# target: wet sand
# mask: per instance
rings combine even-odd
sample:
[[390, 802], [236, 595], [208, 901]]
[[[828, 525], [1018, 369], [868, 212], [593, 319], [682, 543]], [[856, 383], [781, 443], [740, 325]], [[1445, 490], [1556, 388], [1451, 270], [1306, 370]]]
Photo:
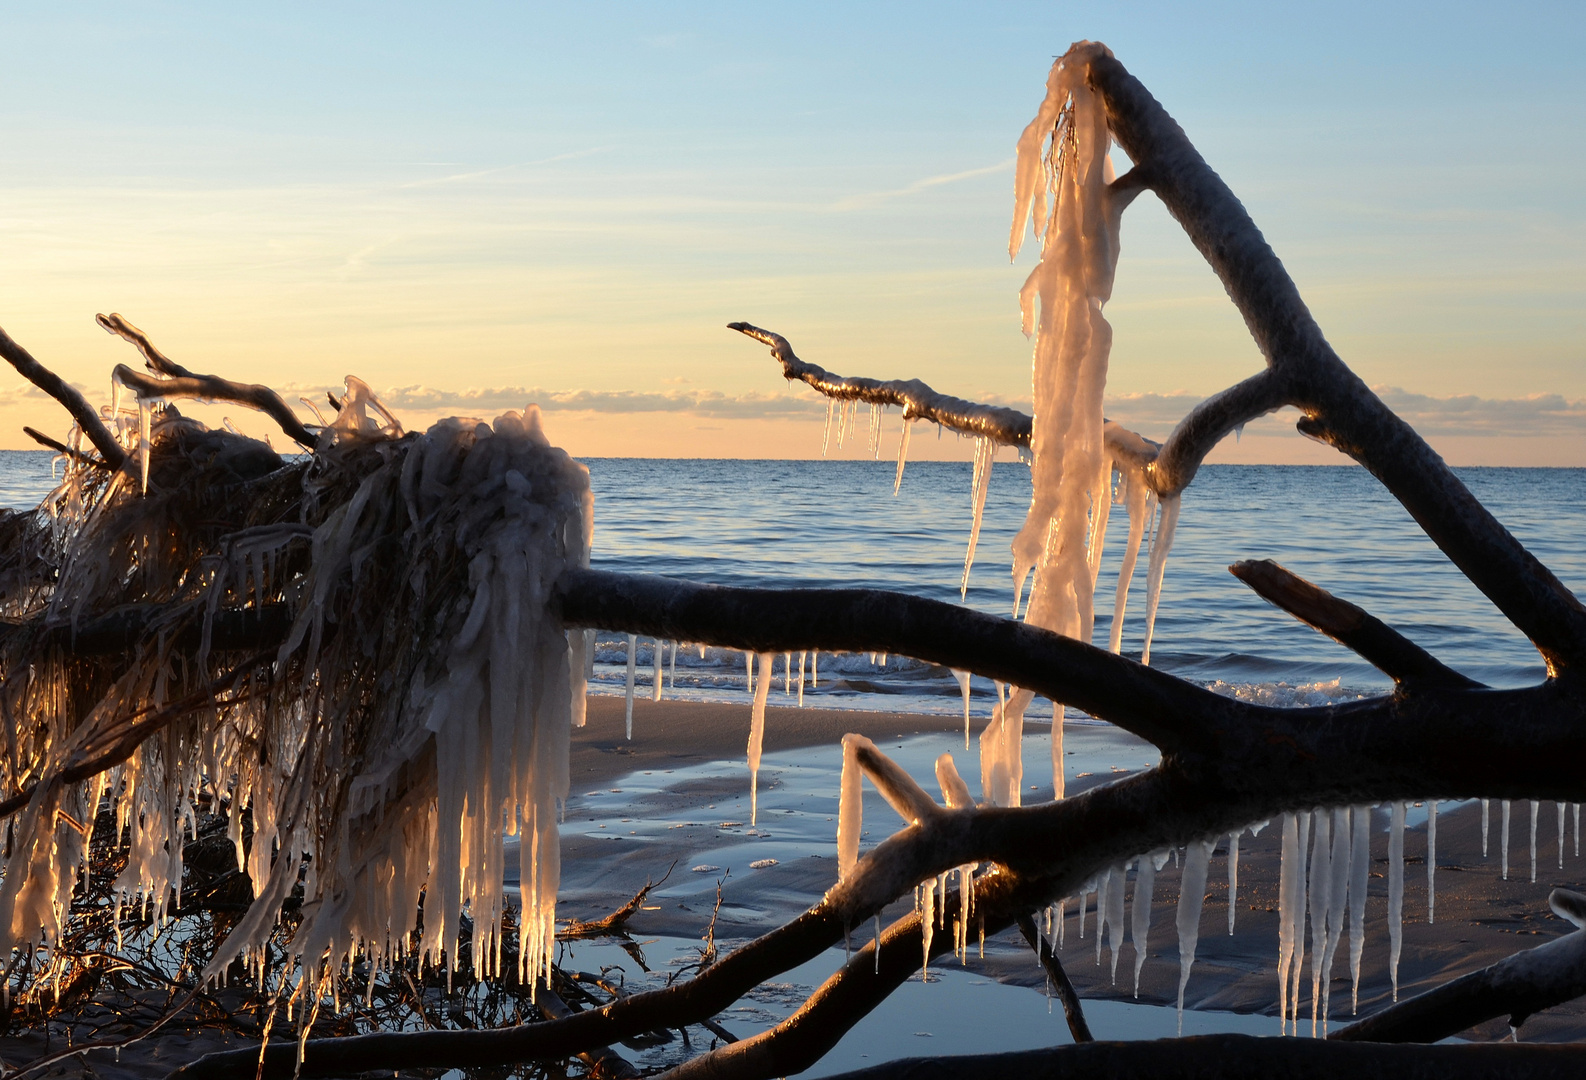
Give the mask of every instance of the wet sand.
[[[1586, 881], [1586, 861], [1575, 855], [1572, 828], [1560, 870], [1554, 803], [1541, 806], [1536, 883], [1530, 882], [1530, 803], [1513, 804], [1508, 881], [1500, 877], [1500, 806], [1492, 804], [1489, 855], [1482, 856], [1479, 803], [1446, 804], [1439, 816], [1435, 924], [1428, 924], [1425, 823], [1407, 828], [1403, 944], [1399, 973], [1401, 1000], [1573, 929], [1548, 911], [1547, 895], [1556, 885], [1579, 889]], [[1236, 933], [1228, 935], [1226, 837], [1212, 858], [1195, 965], [1185, 994], [1188, 1008], [1268, 1014], [1276, 1031], [1280, 823], [1274, 822], [1253, 838], [1246, 832], [1241, 841]], [[748, 731], [748, 705], [636, 701], [633, 742], [624, 740], [621, 698], [591, 698], [588, 726], [574, 735], [573, 787], [619, 784], [624, 776], [724, 759], [742, 761]], [[697, 853], [728, 838], [708, 824], [695, 831], [681, 828], [625, 851], [564, 829], [564, 915], [586, 916], [607, 911], [679, 859], [671, 886]], [[726, 882], [718, 934], [729, 939], [747, 939], [791, 918], [816, 901], [835, 880], [835, 844], [825, 858], [814, 854]], [[833, 745], [851, 730], [881, 742], [918, 733], [962, 731], [960, 718], [769, 707], [765, 752]], [[1392, 1000], [1388, 969], [1386, 809], [1373, 816], [1372, 862], [1360, 995], [1362, 1015]], [[1167, 1006], [1175, 1002], [1180, 968], [1174, 927], [1180, 874], [1171, 860], [1155, 879], [1153, 915], [1138, 1000]], [[1085, 940], [1079, 940], [1076, 906], [1069, 904], [1062, 960], [1083, 997], [1133, 998], [1134, 945], [1121, 946], [1116, 986], [1110, 978], [1110, 952], [1095, 963], [1095, 912], [1087, 912]], [[655, 902], [632, 923], [636, 935], [698, 936], [709, 917], [711, 895]], [[1011, 932], [988, 944], [986, 959], [970, 963], [1006, 981], [1039, 987], [1045, 982], [1024, 942]], [[698, 805], [741, 795], [747, 775], [711, 782], [686, 783], [646, 798], [633, 813], [659, 813], [668, 800]], [[1523, 1027], [1525, 1040], [1586, 1038], [1586, 1003], [1575, 1002], [1533, 1017]], [[1351, 1017], [1347, 933], [1333, 968], [1331, 1016], [1336, 1023]], [[1093, 762], [1090, 776], [1069, 775], [1070, 795], [1115, 777]], [[1493, 1020], [1465, 1037], [1493, 1039], [1509, 1035], [1506, 1022]], [[1303, 1029], [1309, 1031], [1311, 975], [1308, 957], [1301, 990]], [[957, 761], [975, 791], [973, 753]], [[774, 769], [761, 772], [761, 791], [781, 782]], [[1116, 731], [1119, 748], [1139, 741]], [[882, 834], [897, 824], [885, 819], [876, 823]], [[1031, 729], [1026, 738], [1046, 739], [1045, 730]], [[931, 791], [932, 777], [918, 776]]]

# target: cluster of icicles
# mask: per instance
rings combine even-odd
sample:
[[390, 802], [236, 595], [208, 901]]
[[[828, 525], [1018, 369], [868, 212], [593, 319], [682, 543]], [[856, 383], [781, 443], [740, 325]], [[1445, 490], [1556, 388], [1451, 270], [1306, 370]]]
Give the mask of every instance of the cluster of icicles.
[[[14, 852], [0, 886], [0, 956], [23, 944], [58, 942], [101, 800], [111, 800], [118, 830], [131, 831], [129, 859], [114, 887], [118, 905], [141, 904], [162, 921], [173, 898], [180, 905], [183, 838], [195, 828], [200, 791], [228, 802], [238, 869], [251, 880], [255, 901], [211, 957], [202, 978], [217, 982], [238, 957], [260, 979], [298, 977], [293, 997], [318, 1001], [334, 970], [360, 956], [379, 970], [408, 954], [423, 899], [422, 960], [456, 969], [460, 920], [471, 918], [474, 970], [500, 974], [508, 837], [520, 837], [519, 976], [529, 982], [550, 972], [560, 860], [557, 822], [568, 784], [569, 728], [583, 724], [585, 633], [566, 633], [548, 603], [560, 572], [588, 564], [593, 512], [587, 470], [548, 443], [535, 406], [484, 422], [452, 418], [407, 438], [364, 385], [350, 378], [340, 411], [319, 436], [322, 456], [379, 444], [378, 462], [348, 499], [313, 524], [268, 525], [234, 534], [206, 583], [209, 608], [284, 598], [295, 616], [272, 689], [220, 707], [216, 721], [173, 726], [145, 743], [123, 764], [82, 783], [62, 783], [58, 774], [79, 744], [129, 710], [156, 708], [175, 694], [165, 662], [136, 665], [74, 730], [69, 728], [68, 695], [43, 688], [34, 698], [60, 733], [41, 750], [33, 799], [13, 820]], [[80, 466], [45, 504], [67, 549], [98, 559], [94, 528], [114, 517], [113, 502], [143, 497], [119, 473], [97, 497], [85, 498]], [[117, 407], [108, 417], [147, 477], [150, 444], [175, 415], [143, 400], [131, 418]], [[266, 972], [267, 946], [301, 870], [304, 901], [286, 969]], [[313, 552], [309, 571], [289, 582], [278, 579], [277, 564], [288, 545], [307, 543]], [[347, 673], [384, 649], [397, 660], [360, 683]], [[436, 603], [427, 596], [461, 566], [459, 595]], [[316, 462], [305, 475], [303, 505], [316, 504]], [[242, 843], [243, 811], [254, 825], [250, 851]], [[62, 590], [81, 569], [69, 556]], [[69, 607], [84, 596], [55, 596]]]
[[[1310, 1035], [1325, 1037], [1330, 1016], [1332, 975], [1347, 926], [1352, 1012], [1358, 1011], [1370, 869], [1373, 806], [1357, 806], [1282, 814], [1277, 972], [1280, 1023], [1283, 1034], [1300, 1034], [1306, 977], [1310, 985]], [[1170, 859], [1182, 869], [1175, 922], [1180, 970], [1177, 992], [1180, 1032], [1186, 991], [1195, 959], [1212, 856], [1221, 845], [1227, 862], [1227, 934], [1234, 935], [1238, 905], [1240, 840], [1245, 831], [1257, 836], [1269, 823], [1264, 821], [1219, 837], [1124, 860], [1085, 884], [1074, 897], [1054, 903], [1040, 913], [1041, 946], [1055, 953], [1064, 948], [1070, 899], [1076, 902], [1078, 938], [1085, 939], [1088, 912], [1094, 911], [1093, 935], [1096, 965], [1102, 964], [1104, 944], [1109, 952], [1113, 984], [1126, 934], [1134, 949], [1133, 990], [1137, 998], [1148, 948], [1155, 878]], [[921, 918], [923, 939], [922, 979], [926, 978], [935, 931], [947, 929], [945, 899], [951, 876], [957, 874], [961, 904], [952, 926], [954, 956], [967, 963], [977, 865], [969, 865], [929, 878], [915, 888], [915, 909]], [[1387, 805], [1388, 975], [1397, 1001], [1404, 915], [1406, 803]], [[852, 748], [864, 741], [852, 736], [845, 740], [838, 836], [840, 874], [846, 878], [857, 864], [862, 811], [861, 770]], [[1427, 922], [1435, 922], [1435, 887], [1438, 802], [1427, 802]], [[974, 805], [947, 754], [937, 762], [937, 773], [949, 810]], [[1556, 803], [1558, 865], [1563, 868], [1566, 844], [1566, 803]], [[1531, 802], [1531, 880], [1535, 881], [1540, 803]], [[1503, 873], [1508, 876], [1509, 803], [1504, 802], [1502, 827]], [[1575, 857], [1580, 855], [1579, 804], [1573, 804]], [[1488, 803], [1483, 801], [1483, 855], [1488, 839]], [[984, 928], [978, 935], [983, 956]]]

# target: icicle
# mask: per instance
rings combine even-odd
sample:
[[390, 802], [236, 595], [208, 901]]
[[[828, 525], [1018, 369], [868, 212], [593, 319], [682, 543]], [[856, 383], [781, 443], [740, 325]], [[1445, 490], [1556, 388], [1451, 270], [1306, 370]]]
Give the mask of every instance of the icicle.
[[669, 667], [668, 686], [675, 692], [676, 663], [679, 646], [679, 641], [672, 641], [669, 656]]
[[1482, 825], [1481, 829], [1482, 839], [1482, 850], [1483, 858], [1487, 858], [1488, 852], [1489, 826], [1490, 820], [1490, 800], [1483, 797], [1481, 801], [1482, 815]]
[[1138, 999], [1141, 974], [1147, 953], [1155, 870], [1154, 860], [1151, 855], [1144, 855], [1138, 860], [1131, 912], [1131, 939], [1135, 952], [1134, 973], [1134, 997]]
[[759, 655], [759, 672], [755, 687], [751, 718], [751, 728], [748, 746], [748, 763], [751, 773], [751, 827], [757, 823], [757, 785], [763, 739], [767, 693], [771, 680], [771, 671], [775, 654], [763, 653]]
[[1195, 958], [1212, 846], [1212, 842], [1192, 841], [1186, 847], [1176, 922], [1179, 942], [1180, 970], [1177, 1001], [1178, 1017], [1178, 1032], [1182, 1036], [1182, 1029], [1185, 993]]
[[1079, 940], [1084, 940], [1087, 910], [1087, 899], [1089, 892], [1089, 888], [1081, 888], [1078, 897], [1078, 934]]
[[1350, 964], [1352, 984], [1352, 1012], [1358, 1013], [1358, 993], [1364, 944], [1365, 913], [1370, 861], [1370, 832], [1371, 808], [1366, 806], [1354, 807], [1351, 842], [1349, 893], [1348, 897], [1350, 925]]
[[874, 973], [879, 974], [880, 947], [881, 927], [879, 911], [874, 918], [874, 937], [873, 944], [874, 966]]
[[1118, 865], [1110, 869], [1107, 896], [1107, 942], [1111, 957], [1111, 981], [1115, 986], [1118, 960], [1125, 933], [1125, 905], [1126, 865]]
[[787, 695], [791, 693], [792, 685], [792, 659], [791, 652], [784, 652], [784, 694]]
[[862, 826], [862, 771], [857, 759], [857, 750], [861, 744], [857, 735], [845, 735], [842, 741], [843, 761], [841, 774], [837, 837], [839, 880], [846, 879], [856, 863]]
[[662, 699], [663, 685], [663, 662], [665, 642], [657, 637], [654, 641], [652, 700], [658, 702]]
[[1322, 988], [1322, 1031], [1325, 1039], [1330, 1010], [1332, 972], [1346, 917], [1352, 851], [1351, 814], [1349, 808], [1336, 808], [1333, 812], [1333, 831], [1330, 861], [1332, 878], [1329, 892], [1327, 918], [1328, 929], [1321, 984]]
[[1120, 652], [1128, 593], [1136, 567], [1139, 549], [1156, 509], [1156, 495], [1146, 484], [1142, 475], [1133, 469], [1124, 474], [1125, 505], [1129, 520], [1129, 530], [1125, 549], [1120, 567], [1108, 647], [1114, 653]]
[[1436, 859], [1438, 800], [1432, 800], [1428, 802], [1427, 845], [1428, 917], [1428, 925], [1435, 925], [1435, 880], [1437, 864]]
[[1180, 504], [1179, 496], [1160, 499], [1160, 515], [1151, 548], [1148, 570], [1146, 624], [1141, 663], [1149, 666], [1151, 648], [1154, 637], [1154, 627], [1158, 610], [1166, 561], [1174, 539]]
[[1579, 802], [1572, 803], [1573, 821], [1573, 854], [1578, 858], [1580, 854], [1580, 820], [1581, 806]]
[[923, 884], [923, 902], [921, 914], [921, 924], [923, 947], [923, 955], [921, 977], [922, 982], [928, 981], [928, 968], [935, 921], [935, 890], [938, 881], [934, 878], [929, 878]]
[[912, 424], [905, 412], [899, 446], [894, 489], [894, 497], [898, 495], [901, 487], [901, 483], [907, 458]]
[[625, 689], [625, 730], [626, 738], [631, 741], [632, 737], [633, 713], [635, 690], [636, 668], [636, 635], [629, 633], [627, 647]]
[[1539, 818], [1540, 803], [1533, 799], [1530, 803], [1530, 882], [1535, 884], [1536, 878], [1537, 850], [1537, 837]]
[[1564, 865], [1565, 833], [1565, 804], [1561, 802], [1556, 802], [1558, 847], [1558, 868], [1562, 869]]
[[825, 425], [823, 434], [822, 451], [823, 457], [828, 456], [829, 444], [837, 401], [833, 398], [828, 398]]
[[964, 722], [965, 750], [970, 749], [970, 672], [950, 669], [961, 690], [963, 706]]
[[869, 441], [873, 460], [878, 460], [881, 443], [881, 422], [883, 406], [876, 404], [870, 404], [870, 434]]
[[1500, 840], [1502, 879], [1508, 880], [1508, 863], [1511, 805], [1509, 800], [1502, 800], [1501, 805], [1501, 836]]
[[1096, 878], [1096, 929], [1095, 952], [1096, 965], [1100, 967], [1104, 943], [1106, 923], [1110, 909], [1109, 890], [1111, 883], [1111, 871], [1105, 871]]
[[1282, 817], [1279, 896], [1279, 951], [1278, 964], [1280, 1029], [1283, 1034], [1288, 1032], [1290, 974], [1294, 959], [1295, 944], [1294, 925], [1295, 884], [1296, 878], [1303, 882], [1304, 872], [1300, 865], [1301, 851], [1297, 817], [1291, 813], [1285, 813]]
[[961, 582], [961, 599], [967, 598], [967, 589], [979, 537], [995, 446], [991, 439], [983, 436], [976, 439], [972, 476], [972, 523]]
[[1310, 955], [1312, 1000], [1312, 1038], [1316, 1037], [1322, 1009], [1323, 967], [1326, 960], [1332, 869], [1331, 815], [1324, 809], [1319, 809], [1313, 813], [1313, 842], [1309, 875], [1308, 899], [1311, 916], [1311, 934]]
[[818, 688], [818, 660], [819, 654], [818, 650], [812, 650], [810, 655], [811, 659], [811, 688]]
[[799, 677], [797, 699], [798, 706], [802, 709], [804, 702], [806, 660], [808, 655], [807, 651], [801, 651], [799, 659]]
[[1237, 909], [1239, 846], [1243, 828], [1235, 830], [1229, 834], [1228, 851], [1228, 930], [1230, 937], [1234, 934]]
[[745, 651], [744, 656], [746, 668], [746, 692], [752, 696], [755, 691], [755, 681], [754, 662], [755, 654], [751, 651]]
[[1402, 925], [1404, 878], [1404, 848], [1405, 804], [1402, 800], [1392, 803], [1389, 842], [1389, 902], [1388, 925], [1390, 937], [1390, 953], [1389, 962], [1393, 1000], [1398, 1001], [1398, 968], [1402, 945]]

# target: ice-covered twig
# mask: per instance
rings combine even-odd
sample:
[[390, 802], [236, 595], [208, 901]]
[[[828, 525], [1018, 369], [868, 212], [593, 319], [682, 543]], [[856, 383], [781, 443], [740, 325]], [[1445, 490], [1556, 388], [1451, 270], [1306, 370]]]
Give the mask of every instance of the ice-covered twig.
[[1397, 682], [1423, 681], [1452, 687], [1477, 688], [1482, 685], [1447, 667], [1419, 646], [1356, 605], [1336, 597], [1271, 560], [1247, 560], [1231, 564], [1229, 571], [1269, 602], [1356, 652]]
[[[1209, 415], [1189, 427], [1209, 433], [1287, 403], [1305, 412], [1299, 430], [1325, 441], [1365, 465], [1406, 508], [1430, 538], [1542, 653], [1552, 668], [1586, 661], [1586, 608], [1480, 504], [1435, 451], [1348, 368], [1329, 345], [1281, 263], [1235, 195], [1202, 158], [1183, 131], [1154, 98], [1109, 52], [1089, 59], [1089, 82], [1105, 99], [1109, 128], [1133, 161], [1139, 177], [1159, 197], [1224, 284], [1268, 364], [1268, 369], [1202, 405]], [[1205, 441], [1185, 430], [1183, 463], [1175, 467], [1171, 437], [1159, 463], [1165, 477], [1192, 475], [1193, 449]]]
[[[1026, 448], [1030, 445], [1032, 418], [1018, 409], [973, 402], [938, 392], [919, 379], [882, 381], [870, 377], [841, 377], [798, 357], [784, 336], [743, 322], [728, 323], [729, 327], [771, 347], [773, 357], [782, 364], [785, 379], [803, 381], [827, 397], [842, 400], [860, 400], [877, 406], [892, 405], [902, 409], [905, 420], [921, 419], [967, 435], [989, 438], [995, 444]], [[1116, 462], [1141, 469], [1155, 457], [1159, 444], [1109, 420], [1104, 427], [1104, 441]]]
[[24, 425], [22, 429], [24, 433], [38, 443], [77, 462], [100, 468], [108, 467], [102, 459], [71, 448], [65, 444], [29, 426]]
[[131, 389], [141, 398], [159, 399], [188, 398], [210, 401], [231, 401], [260, 411], [274, 419], [287, 436], [306, 448], [313, 449], [315, 438], [274, 390], [260, 384], [244, 384], [208, 375], [193, 376], [159, 377], [144, 375], [125, 365], [116, 365], [112, 376], [123, 385]]
[[118, 469], [126, 462], [126, 453], [92, 407], [78, 391], [34, 358], [29, 352], [0, 328], [0, 355], [28, 380], [63, 405], [111, 469]]
[[1381, 1043], [1410, 1042], [1437, 1042], [1492, 1018], [1509, 1017], [1511, 1026], [1518, 1029], [1530, 1015], [1586, 994], [1586, 933], [1579, 928], [1586, 919], [1586, 895], [1556, 888], [1549, 898], [1554, 912], [1574, 923], [1576, 930], [1535, 948], [1518, 953], [1417, 996], [1331, 1034], [1329, 1039]]

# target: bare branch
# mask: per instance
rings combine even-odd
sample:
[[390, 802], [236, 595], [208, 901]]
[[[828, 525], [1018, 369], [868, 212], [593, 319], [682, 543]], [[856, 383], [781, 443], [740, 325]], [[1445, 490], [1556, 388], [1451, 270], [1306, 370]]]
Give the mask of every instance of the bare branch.
[[1245, 560], [1229, 566], [1230, 572], [1271, 603], [1351, 649], [1398, 682], [1421, 680], [1451, 686], [1477, 688], [1482, 685], [1445, 666], [1428, 652], [1359, 607], [1334, 596], [1270, 560]]
[[102, 459], [72, 449], [65, 444], [29, 426], [24, 425], [22, 429], [25, 434], [40, 444], [78, 462], [100, 468], [109, 468]]
[[0, 354], [27, 379], [65, 407], [111, 469], [119, 469], [126, 461], [126, 453], [94, 410], [78, 391], [40, 363], [25, 349], [0, 328]]
[[96, 314], [96, 323], [108, 332], [133, 344], [144, 355], [146, 365], [152, 372], [169, 377], [202, 377], [171, 360], [155, 347], [146, 334], [116, 312], [109, 315]]
[[1026, 915], [1020, 917], [1017, 923], [1020, 933], [1035, 951], [1065, 1011], [1065, 1017], [1075, 1042], [1082, 1043], [1095, 1041], [1084, 1016], [1081, 1000], [1060, 961], [1046, 946], [1032, 918]]
[[[1089, 81], [1105, 99], [1109, 126], [1136, 167], [1222, 281], [1268, 363], [1268, 372], [1231, 390], [1242, 406], [1224, 399], [1195, 430], [1208, 432], [1281, 403], [1294, 404], [1307, 414], [1300, 429], [1328, 442], [1369, 468], [1467, 577], [1537, 646], [1552, 669], [1586, 660], [1586, 608], [1482, 506], [1418, 434], [1384, 405], [1332, 350], [1279, 260], [1241, 204], [1152, 95], [1109, 53], [1090, 60]], [[1185, 434], [1183, 463], [1199, 460], [1190, 452], [1210, 436]]]
[[1282, 382], [1266, 370], [1199, 402], [1174, 428], [1157, 456], [1150, 472], [1150, 483], [1160, 496], [1169, 496], [1179, 493], [1190, 484], [1207, 454], [1228, 434], [1250, 421], [1286, 405]]

